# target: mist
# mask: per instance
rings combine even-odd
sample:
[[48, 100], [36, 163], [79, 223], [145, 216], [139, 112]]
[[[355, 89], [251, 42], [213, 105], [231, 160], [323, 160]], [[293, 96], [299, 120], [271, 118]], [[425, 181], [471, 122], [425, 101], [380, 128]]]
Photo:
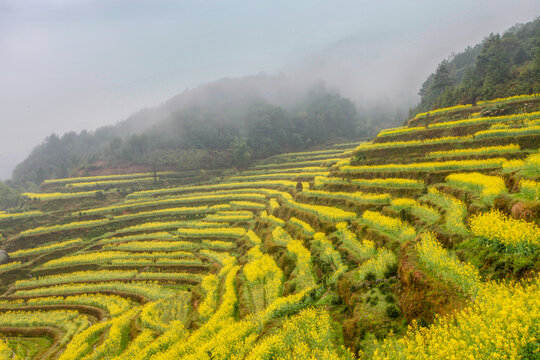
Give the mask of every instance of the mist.
[[[241, 78], [262, 73], [283, 79], [280, 83], [294, 93], [320, 82], [354, 101], [359, 108], [382, 107], [407, 109], [418, 102], [417, 92], [423, 82], [441, 60], [466, 47], [477, 43], [490, 33], [502, 32], [516, 23], [529, 21], [540, 14], [540, 2], [531, 0], [434, 2], [430, 1], [276, 1], [263, 3], [250, 1], [84, 0], [0, 0], [0, 119], [2, 127], [0, 134], [0, 178], [9, 178], [14, 167], [28, 155], [32, 148], [50, 134], [85, 129], [91, 130], [123, 120], [142, 109], [185, 100], [187, 94], [197, 94], [198, 86], [224, 78]], [[279, 98], [279, 92], [257, 87], [260, 96], [283, 105], [292, 98]], [[154, 114], [141, 117], [141, 128], [165, 114]]]

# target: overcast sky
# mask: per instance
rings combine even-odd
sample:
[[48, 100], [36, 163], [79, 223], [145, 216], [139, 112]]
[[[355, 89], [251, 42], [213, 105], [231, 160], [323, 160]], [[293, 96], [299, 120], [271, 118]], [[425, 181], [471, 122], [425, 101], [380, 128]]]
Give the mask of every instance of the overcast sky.
[[[394, 73], [404, 74], [402, 83], [394, 84], [379, 81], [378, 87], [398, 87], [406, 94], [415, 94], [426, 75], [433, 71], [436, 64], [453, 52], [474, 44], [491, 32], [501, 32], [516, 23], [530, 21], [540, 14], [540, 0], [485, 1], [465, 0], [446, 1], [360, 0], [305, 1], [301, 0], [235, 0], [0, 0], [0, 178], [7, 178], [16, 164], [24, 159], [33, 147], [51, 133], [61, 134], [70, 130], [94, 129], [103, 125], [115, 123], [142, 108], [156, 105], [187, 88], [224, 77], [233, 77], [263, 72], [275, 74], [318, 53], [331, 50], [328, 46], [346, 38], [375, 39], [379, 45], [400, 43], [399, 48], [410, 61], [410, 66], [401, 62], [399, 67], [392, 56], [371, 59], [372, 66]], [[354, 63], [343, 73], [335, 75], [335, 85], [348, 78], [355, 68]], [[343, 88], [355, 89], [349, 81]]]

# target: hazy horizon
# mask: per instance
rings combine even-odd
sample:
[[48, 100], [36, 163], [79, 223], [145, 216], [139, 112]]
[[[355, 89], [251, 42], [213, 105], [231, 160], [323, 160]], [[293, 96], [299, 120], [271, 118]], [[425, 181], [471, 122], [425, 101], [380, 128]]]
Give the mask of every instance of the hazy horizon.
[[292, 73], [323, 80], [360, 105], [378, 102], [411, 107], [418, 99], [416, 94], [421, 84], [441, 60], [478, 42], [490, 33], [502, 32], [515, 24], [531, 21], [540, 14], [540, 3], [536, 1], [461, 1], [437, 3], [430, 1], [385, 1], [283, 2], [216, 1], [68, 0], [0, 0], [0, 107], [3, 131], [0, 140], [0, 179], [8, 178], [16, 164], [22, 161], [37, 144], [52, 133], [62, 134], [68, 131], [93, 130], [101, 126], [113, 124], [146, 107], [156, 106], [187, 89], [226, 77], [240, 77], [264, 72], [268, 74]]

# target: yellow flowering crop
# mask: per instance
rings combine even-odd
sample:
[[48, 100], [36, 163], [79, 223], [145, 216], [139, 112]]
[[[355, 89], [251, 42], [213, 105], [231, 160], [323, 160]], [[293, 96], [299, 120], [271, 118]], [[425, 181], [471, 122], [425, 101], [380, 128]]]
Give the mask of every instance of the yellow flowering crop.
[[199, 306], [198, 310], [201, 320], [206, 320], [214, 313], [217, 308], [218, 300], [218, 292], [219, 278], [214, 274], [207, 274], [203, 279], [201, 283], [201, 288], [204, 294], [204, 299]]
[[287, 248], [288, 251], [296, 261], [296, 266], [292, 274], [293, 277], [297, 286], [297, 290], [302, 290], [314, 287], [316, 282], [311, 269], [311, 255], [310, 251], [303, 246], [301, 241], [297, 240], [288, 241]]
[[523, 135], [536, 134], [536, 135], [540, 134], [540, 125], [535, 125], [537, 126], [532, 126], [520, 128], [506, 129], [491, 129], [477, 132], [473, 136], [478, 139], [484, 138], [495, 137], [507, 137]]
[[362, 216], [362, 220], [369, 226], [376, 230], [389, 235], [394, 236], [402, 240], [407, 240], [411, 239], [417, 235], [415, 229], [408, 224], [399, 219], [386, 216], [381, 214], [377, 212], [366, 210]]
[[502, 103], [511, 101], [530, 100], [536, 99], [540, 97], [540, 93], [536, 93], [534, 94], [528, 94], [518, 95], [502, 98], [498, 98], [490, 100], [479, 101], [477, 104], [480, 105], [490, 104], [497, 103]]
[[16, 251], [9, 254], [11, 258], [23, 257], [36, 255], [54, 251], [66, 248], [83, 243], [81, 239], [74, 239], [66, 241], [38, 247], [29, 249], [25, 249]]
[[64, 192], [44, 193], [30, 193], [28, 192], [20, 194], [31, 199], [34, 199], [42, 201], [61, 199], [78, 198], [87, 197], [91, 197], [95, 196], [100, 190], [93, 190], [95, 191], [75, 192], [70, 192], [62, 193]]
[[334, 207], [301, 203], [299, 203], [293, 200], [289, 200], [285, 203], [293, 208], [304, 211], [319, 217], [326, 221], [335, 222], [346, 220], [352, 220], [356, 218], [356, 214], [352, 212], [347, 211]]
[[268, 304], [272, 303], [280, 294], [281, 292], [283, 273], [281, 269], [277, 265], [274, 260], [270, 255], [266, 254], [251, 252], [255, 254], [249, 263], [244, 266], [243, 271], [247, 281], [250, 290], [255, 312], [264, 310]]
[[360, 260], [368, 259], [376, 255], [376, 250], [374, 242], [367, 240], [362, 240], [361, 242], [357, 239], [356, 235], [347, 228], [347, 223], [341, 222], [336, 225], [337, 233], [342, 243], [341, 247], [342, 246], [350, 252], [356, 257]]
[[524, 220], [517, 220], [507, 216], [496, 210], [492, 210], [488, 212], [471, 216], [469, 222], [472, 233], [490, 244], [508, 251], [515, 251], [521, 253], [531, 253], [537, 251], [540, 245], [540, 229], [536, 224], [528, 222]]
[[522, 179], [519, 184], [520, 188], [520, 193], [526, 198], [530, 200], [536, 201], [540, 201], [540, 182], [532, 180], [530, 180]]
[[19, 280], [14, 283], [15, 288], [19, 288], [43, 286], [54, 285], [64, 283], [79, 282], [94, 281], [98, 280], [103, 281], [111, 280], [130, 279], [136, 277], [137, 271], [135, 270], [103, 270], [99, 271], [81, 271], [47, 276], [28, 279]]
[[104, 207], [91, 209], [82, 211], [83, 214], [92, 214], [129, 209], [131, 209], [150, 206], [155, 207], [162, 205], [166, 205], [188, 203], [195, 203], [212, 202], [229, 201], [233, 200], [237, 201], [248, 200], [257, 200], [264, 201], [266, 197], [265, 195], [257, 193], [238, 193], [219, 191], [211, 193], [199, 193], [180, 196], [161, 198], [157, 198], [149, 201], [147, 198], [142, 198], [143, 200], [128, 201], [124, 203], [112, 205]]
[[233, 176], [227, 179], [230, 179], [236, 181], [245, 181], [265, 179], [270, 179], [268, 178], [277, 179], [295, 180], [298, 178], [312, 178], [316, 176], [325, 176], [329, 173], [326, 171], [321, 171], [309, 172], [294, 172], [272, 173], [268, 174], [248, 175]]
[[340, 350], [332, 341], [334, 336], [328, 311], [314, 308], [308, 308], [287, 320], [279, 331], [266, 337], [253, 348], [247, 356], [245, 360], [269, 360], [273, 359], [280, 360], [290, 359], [307, 360], [317, 359], [334, 360], [352, 360], [355, 356], [344, 350]]
[[180, 236], [193, 237], [241, 237], [245, 235], [246, 231], [244, 228], [236, 227], [224, 227], [222, 228], [202, 228], [198, 229], [188, 228], [179, 228], [177, 231]]
[[25, 290], [19, 290], [15, 292], [15, 296], [53, 296], [65, 294], [94, 292], [107, 291], [118, 291], [140, 295], [152, 300], [157, 300], [161, 298], [173, 296], [176, 291], [161, 286], [154, 282], [133, 282], [135, 283], [117, 282], [83, 283], [65, 284]]
[[446, 182], [449, 184], [479, 192], [481, 196], [488, 204], [492, 204], [495, 197], [500, 194], [507, 191], [504, 180], [500, 177], [496, 176], [490, 176], [475, 172], [470, 173], [457, 173], [451, 174], [446, 177]]
[[111, 316], [115, 316], [125, 312], [133, 306], [132, 302], [122, 297], [115, 295], [93, 294], [82, 294], [80, 295], [76, 295], [61, 297], [39, 297], [28, 299], [24, 304], [29, 306], [52, 305], [62, 305], [69, 304], [86, 305], [100, 308], [108, 312]]
[[44, 213], [40, 211], [27, 211], [25, 212], [19, 212], [11, 213], [1, 212], [0, 215], [0, 220], [9, 220], [23, 218], [31, 217], [40, 216], [44, 215]]
[[355, 151], [371, 150], [391, 148], [410, 147], [423, 146], [428, 145], [445, 143], [462, 142], [468, 141], [473, 139], [473, 135], [469, 135], [465, 136], [452, 136], [437, 138], [425, 139], [419, 140], [399, 141], [376, 143], [364, 143], [358, 146]]
[[269, 202], [269, 209], [271, 214], [273, 214], [274, 210], [275, 210], [280, 207], [280, 205], [276, 198], [271, 198]]
[[74, 222], [58, 225], [38, 227], [36, 228], [26, 230], [21, 232], [20, 235], [30, 235], [47, 233], [60, 231], [74, 229], [88, 228], [94, 226], [106, 224], [110, 220], [106, 219], [101, 219], [99, 220], [90, 220], [86, 221]]
[[285, 246], [293, 239], [291, 237], [282, 227], [278, 226], [273, 229], [272, 234], [272, 238], [275, 243]]
[[266, 205], [259, 203], [251, 201], [232, 201], [229, 203], [233, 208], [246, 209], [262, 210], [266, 208]]
[[302, 233], [307, 236], [312, 236], [315, 234], [315, 230], [307, 223], [295, 217], [291, 217], [288, 221], [291, 225], [292, 224], [300, 229], [301, 229]]
[[303, 192], [305, 195], [317, 197], [330, 198], [337, 198], [344, 199], [356, 202], [365, 203], [388, 204], [391, 198], [390, 194], [380, 194], [364, 193], [359, 191], [353, 192], [332, 192], [321, 190], [304, 190]]
[[464, 203], [460, 200], [447, 194], [443, 193], [432, 187], [428, 189], [428, 195], [424, 196], [427, 199], [443, 208], [445, 212], [445, 230], [452, 234], [458, 234], [463, 236], [468, 234], [468, 231], [465, 225], [464, 221], [467, 215], [467, 208]]
[[384, 278], [386, 272], [389, 267], [397, 263], [397, 259], [394, 253], [387, 249], [378, 249], [376, 256], [373, 257], [362, 263], [358, 269], [358, 275], [360, 279], [364, 280], [368, 274], [372, 274], [378, 279]]
[[406, 198], [396, 198], [391, 201], [392, 208], [393, 208], [399, 211], [404, 210], [408, 210], [411, 214], [424, 221], [428, 224], [433, 224], [440, 220], [440, 215], [437, 210], [428, 205], [420, 203], [414, 199]]
[[451, 170], [477, 169], [494, 168], [501, 167], [507, 160], [503, 158], [489, 158], [491, 159], [467, 160], [454, 160], [439, 162], [423, 162], [404, 164], [362, 165], [364, 166], [345, 166], [340, 169], [341, 171], [354, 173], [357, 172], [398, 171], [428, 171]]
[[479, 117], [459, 120], [453, 121], [430, 124], [429, 128], [436, 128], [453, 127], [465, 125], [473, 125], [487, 123], [501, 123], [513, 121], [522, 121], [528, 119], [536, 119], [540, 117], [540, 111], [538, 112], [527, 113], [521, 114], [515, 114], [499, 116], [487, 117]]
[[400, 135], [404, 133], [415, 132], [421, 130], [425, 130], [425, 127], [402, 127], [400, 128], [396, 128], [383, 130], [376, 136], [378, 137], [382, 137], [396, 135]]
[[260, 245], [262, 242], [259, 236], [252, 231], [253, 230], [248, 230], [247, 234], [246, 232], [246, 237], [248, 238], [250, 242], [253, 246]]
[[360, 186], [380, 187], [407, 188], [423, 188], [424, 184], [422, 180], [399, 178], [386, 178], [364, 179], [356, 179], [344, 180], [339, 178], [335, 178], [315, 177], [315, 185], [320, 186], [326, 184], [350, 184]]
[[[144, 177], [129, 179], [107, 180], [100, 181], [78, 182], [67, 183], [65, 186], [69, 188], [97, 187], [104, 186], [123, 185], [141, 182], [151, 182], [156, 181], [152, 175], [151, 177]], [[157, 179], [159, 180], [159, 176]]]
[[482, 285], [475, 301], [466, 308], [456, 314], [438, 318], [431, 327], [419, 327], [414, 322], [403, 339], [389, 338], [374, 352], [373, 360], [403, 359], [410, 360], [451, 359], [501, 359], [514, 360], [527, 358], [532, 359], [538, 356], [538, 329], [540, 325], [540, 281], [538, 276], [530, 285], [513, 284], [509, 285], [492, 283]]
[[[151, 171], [146, 173], [121, 174], [107, 175], [92, 176], [82, 177], [76, 177], [56, 179], [47, 179], [42, 182], [45, 184], [67, 183], [76, 182], [87, 182], [107, 180], [124, 179], [134, 178], [149, 177], [154, 175]], [[157, 172], [157, 176], [163, 176], [167, 175], [174, 174], [174, 172]]]
[[463, 293], [472, 297], [476, 296], [480, 283], [480, 278], [477, 270], [473, 265], [461, 263], [456, 256], [450, 253], [441, 246], [437, 241], [434, 234], [429, 232], [421, 234], [421, 240], [416, 245], [416, 250], [418, 254], [420, 262], [424, 264], [433, 274], [447, 283], [460, 289]]
[[473, 148], [455, 149], [443, 151], [436, 151], [428, 153], [425, 157], [432, 158], [446, 157], [463, 156], [480, 155], [491, 154], [497, 154], [517, 152], [520, 150], [520, 146], [516, 144], [510, 144], [508, 145], [504, 145], [492, 146]]
[[285, 221], [273, 215], [268, 215], [267, 211], [265, 210], [266, 211], [262, 211], [260, 215], [259, 214], [260, 219], [265, 220], [275, 225], [280, 227], [285, 226]]
[[467, 104], [463, 105], [457, 105], [450, 107], [443, 108], [432, 110], [430, 111], [417, 114], [413, 119], [416, 119], [427, 116], [428, 114], [431, 115], [442, 114], [442, 113], [458, 111], [459, 110], [468, 109], [472, 107], [472, 105], [470, 104]]
[[22, 264], [20, 261], [14, 261], [16, 262], [11, 262], [3, 264], [0, 265], [0, 272], [1, 272], [14, 269], [19, 267], [23, 265]]

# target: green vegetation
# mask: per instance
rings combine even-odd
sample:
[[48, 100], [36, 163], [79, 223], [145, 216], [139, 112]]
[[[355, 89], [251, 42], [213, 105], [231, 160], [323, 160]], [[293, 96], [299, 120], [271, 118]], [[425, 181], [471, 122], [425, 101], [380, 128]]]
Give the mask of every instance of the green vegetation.
[[[412, 111], [416, 113], [451, 106], [457, 103], [468, 104], [478, 101], [509, 97], [515, 95], [540, 93], [540, 55], [537, 40], [540, 29], [540, 19], [531, 22], [513, 27], [501, 35], [497, 34], [490, 35], [479, 44], [453, 56], [450, 60], [445, 60], [439, 64], [436, 71], [429, 76], [420, 89], [421, 103]], [[496, 111], [498, 103], [494, 103], [487, 108]]]
[[[538, 217], [540, 168], [536, 108], [522, 108], [524, 114], [503, 116], [490, 110], [493, 106], [520, 107], [523, 101], [537, 101], [528, 95], [469, 104], [455, 104], [432, 113], [436, 126], [417, 126], [426, 114], [400, 128], [387, 129], [370, 142], [323, 146], [325, 140], [344, 136], [358, 124], [349, 100], [324, 92], [310, 95], [294, 113], [261, 102], [235, 112], [216, 112], [223, 107], [187, 109], [149, 131], [117, 141], [94, 159], [152, 165], [148, 157], [171, 150], [201, 152], [185, 169], [176, 167], [174, 172], [141, 171], [125, 174], [70, 177], [46, 181], [0, 214], [0, 336], [0, 360], [31, 357], [49, 359], [204, 359], [446, 359], [537, 358], [540, 326], [540, 230]], [[205, 158], [210, 167], [234, 165], [247, 168], [240, 171], [232, 167], [220, 173], [193, 172]], [[489, 61], [495, 39], [490, 36], [482, 46], [476, 61]], [[74, 189], [110, 185], [117, 190], [84, 194]], [[33, 153], [30, 163], [51, 154], [47, 142], [44, 153]], [[528, 38], [528, 25], [515, 30], [513, 36]], [[25, 170], [21, 170], [21, 178], [37, 176], [39, 169]], [[296, 148], [309, 147], [318, 141], [317, 151], [298, 152]], [[250, 161], [283, 151], [295, 151], [254, 162]], [[56, 138], [55, 153], [67, 144]], [[46, 176], [62, 173], [52, 165]], [[529, 44], [515, 42], [528, 54]], [[478, 110], [479, 114], [463, 117], [461, 113]], [[71, 165], [81, 163], [80, 151]], [[94, 135], [86, 134], [88, 142], [97, 141]], [[495, 95], [501, 84], [491, 83]]]

